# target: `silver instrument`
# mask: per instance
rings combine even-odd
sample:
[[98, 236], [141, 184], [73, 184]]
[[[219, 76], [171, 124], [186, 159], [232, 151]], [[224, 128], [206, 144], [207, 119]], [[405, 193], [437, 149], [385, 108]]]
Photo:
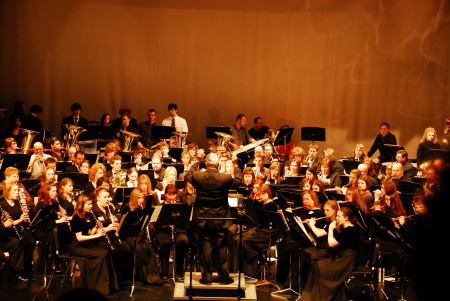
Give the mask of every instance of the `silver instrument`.
[[269, 141], [271, 139], [269, 138], [264, 138], [264, 139], [256, 141], [256, 142], [242, 146], [236, 150], [231, 153], [233, 154], [231, 155], [236, 156], [241, 153], [248, 152], [248, 151], [253, 149], [257, 146], [261, 145]]
[[[104, 231], [104, 229], [103, 225], [97, 218], [92, 210], [90, 210], [90, 212], [94, 219], [98, 228], [102, 231]], [[107, 233], [104, 234], [106, 234], [105, 237], [111, 249], [111, 251], [114, 251], [115, 248], [114, 247], [112, 244], [110, 239]]]

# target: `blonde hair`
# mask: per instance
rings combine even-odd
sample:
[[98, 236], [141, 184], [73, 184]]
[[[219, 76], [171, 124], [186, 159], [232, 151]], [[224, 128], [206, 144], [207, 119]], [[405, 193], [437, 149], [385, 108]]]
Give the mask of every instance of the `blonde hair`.
[[427, 134], [430, 132], [434, 132], [435, 136], [433, 141], [431, 142], [434, 144], [436, 144], [438, 141], [437, 134], [436, 130], [432, 127], [429, 127], [424, 130], [423, 138], [422, 136], [421, 142], [423, 142], [427, 140]]

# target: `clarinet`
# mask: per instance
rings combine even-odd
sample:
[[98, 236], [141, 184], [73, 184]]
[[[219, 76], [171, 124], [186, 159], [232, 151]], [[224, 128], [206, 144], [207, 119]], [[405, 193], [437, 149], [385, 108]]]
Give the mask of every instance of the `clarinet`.
[[[92, 210], [90, 210], [90, 212], [94, 219], [98, 228], [102, 231], [104, 230], [103, 224], [99, 221]], [[114, 247], [112, 244], [110, 239], [107, 233], [104, 234], [106, 234], [105, 237], [111, 249], [111, 251], [114, 251], [115, 248]]]
[[[148, 244], [151, 244], [151, 240], [149, 226], [147, 222], [146, 228], [145, 230], [148, 242]], [[140, 205], [142, 209], [144, 209], [142, 205]]]
[[[113, 216], [112, 212], [110, 208], [110, 206], [108, 203], [107, 208], [107, 209], [111, 222], [111, 223], [115, 223], [115, 219], [116, 219], [114, 215]], [[118, 233], [116, 231], [115, 235], [118, 239], [119, 244], [121, 245], [123, 244], [120, 238], [119, 237]]]
[[[63, 217], [67, 217], [68, 215], [67, 216], [67, 211], [65, 209], [61, 204], [59, 201], [60, 200], [56, 197], [55, 199], [58, 204], [60, 211]], [[69, 229], [72, 230], [71, 227], [70, 222], [67, 222]]]
[[22, 237], [21, 237], [17, 228], [15, 224], [14, 225], [14, 220], [12, 218], [9, 213], [0, 206], [0, 211], [2, 215], [1, 221], [4, 222], [7, 220], [11, 220], [13, 223], [13, 228], [15, 232], [18, 237], [19, 240], [22, 240]]

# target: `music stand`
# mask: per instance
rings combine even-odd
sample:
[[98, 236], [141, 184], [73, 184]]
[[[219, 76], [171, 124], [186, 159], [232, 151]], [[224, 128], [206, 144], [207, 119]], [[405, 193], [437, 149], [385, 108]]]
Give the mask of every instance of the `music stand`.
[[136, 260], [136, 251], [137, 237], [142, 230], [147, 227], [152, 213], [154, 209], [146, 210], [130, 211], [123, 216], [121, 220], [116, 233], [118, 233], [120, 237], [132, 237], [134, 246], [133, 259], [132, 285], [130, 297], [132, 297], [135, 287]]
[[287, 156], [287, 150], [286, 146], [291, 140], [294, 129], [295, 128], [284, 128], [284, 127], [279, 129], [275, 140], [273, 144], [275, 146], [284, 145], [285, 154], [284, 155], [284, 160], [283, 160], [285, 163]]
[[41, 222], [46, 219], [49, 215], [53, 213], [53, 212], [59, 204], [57, 202], [56, 204], [48, 205], [45, 206], [41, 209], [38, 212], [35, 216], [31, 223], [30, 222], [29, 228], [32, 228], [36, 226]]
[[122, 162], [133, 162], [133, 161], [132, 157], [133, 159], [132, 153], [128, 152], [120, 152], [116, 154], [122, 157]]
[[90, 153], [89, 154], [85, 154], [85, 160], [88, 160], [90, 162], [91, 166], [95, 164], [97, 161], [97, 157], [98, 159], [99, 154], [95, 153], [94, 154]]
[[301, 202], [301, 196], [302, 190], [295, 190], [297, 191], [291, 190], [279, 190], [278, 193], [279, 198], [275, 201], [279, 207], [279, 208], [283, 209], [289, 206], [294, 205], [299, 202]]
[[231, 128], [229, 127], [225, 127], [221, 126], [219, 127], [206, 127], [206, 138], [209, 139], [218, 139], [218, 135], [214, 132], [220, 132], [228, 134], [231, 134]]
[[354, 169], [358, 169], [359, 164], [363, 163], [362, 162], [353, 160], [342, 160], [342, 163], [346, 173], [349, 174], [350, 174], [350, 171]]
[[399, 192], [400, 190], [402, 194], [405, 193], [413, 193], [416, 189], [424, 187], [422, 185], [414, 182], [399, 180], [398, 182], [397, 189]]
[[166, 168], [170, 166], [174, 167], [176, 169], [178, 177], [181, 173], [185, 172], [184, 171], [184, 164], [174, 163], [167, 164], [165, 163], [164, 162], [163, 167]]
[[116, 190], [115, 201], [118, 203], [122, 202], [122, 206], [125, 202], [125, 198], [130, 196], [131, 195], [131, 191], [135, 188], [133, 187], [118, 187]]
[[384, 144], [384, 145], [380, 147], [380, 153], [389, 153], [389, 154], [391, 158], [391, 162], [393, 163], [395, 162], [395, 158], [397, 151], [402, 150], [405, 148], [398, 145], [396, 145]]
[[88, 181], [88, 176], [89, 175], [85, 174], [78, 173], [72, 172], [68, 173], [62, 173], [58, 175], [59, 182], [60, 181], [64, 178], [69, 178], [73, 181], [74, 185], [74, 189], [84, 189], [89, 180]]
[[326, 132], [325, 128], [313, 127], [302, 127], [301, 130], [301, 140], [313, 141], [311, 142], [313, 143], [316, 141], [326, 141]]
[[65, 169], [70, 166], [74, 164], [70, 161], [58, 161], [56, 164], [56, 172], [59, 173], [64, 173]]
[[284, 183], [290, 185], [294, 185], [298, 186], [300, 182], [304, 179], [304, 176], [289, 176], [284, 178]]
[[93, 125], [95, 126], [89, 126], [87, 127], [86, 140], [95, 140], [112, 139], [114, 135], [114, 130], [112, 126]]
[[170, 148], [169, 151], [169, 156], [178, 161], [181, 161], [181, 153], [183, 152], [183, 148], [179, 147], [175, 148]]
[[6, 168], [11, 166], [16, 168], [20, 170], [25, 170], [27, 169], [30, 162], [31, 154], [5, 154], [4, 157], [3, 162], [1, 166], [1, 171], [7, 170], [6, 169]]
[[170, 139], [171, 136], [173, 136], [173, 132], [175, 132], [175, 128], [174, 127], [164, 126], [154, 126], [152, 129], [152, 134], [154, 135], [155, 139], [155, 141], [157, 141], [161, 139]]

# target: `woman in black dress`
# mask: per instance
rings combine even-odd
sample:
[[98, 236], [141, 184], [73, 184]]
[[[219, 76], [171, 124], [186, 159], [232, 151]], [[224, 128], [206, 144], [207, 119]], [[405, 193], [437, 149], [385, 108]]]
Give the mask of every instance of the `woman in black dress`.
[[434, 149], [440, 149], [442, 148], [438, 142], [437, 134], [435, 129], [431, 127], [429, 127], [425, 129], [421, 142], [418, 147], [417, 152], [417, 166], [419, 167], [424, 163], [428, 163], [431, 159], [431, 150]]
[[[162, 284], [160, 277], [160, 273], [155, 253], [151, 243], [150, 232], [151, 230], [148, 224], [145, 229], [140, 232], [136, 239], [136, 249], [134, 249], [134, 237], [125, 237], [123, 238], [130, 247], [133, 254], [136, 252], [135, 259], [136, 275], [142, 282], [150, 284]], [[126, 204], [122, 212], [123, 216], [130, 211], [137, 211], [144, 210], [146, 205], [145, 200], [146, 193], [138, 188], [132, 190], [130, 197], [130, 202]], [[132, 256], [129, 266], [130, 270], [127, 274], [131, 275], [133, 265]]]
[[75, 235], [70, 246], [70, 253], [75, 259], [81, 271], [80, 286], [96, 290], [105, 295], [109, 294], [113, 290], [118, 290], [119, 287], [112, 260], [109, 250], [94, 246], [91, 241], [107, 235], [102, 225], [96, 223], [90, 213], [92, 209], [92, 200], [85, 196], [80, 196], [77, 201], [74, 215], [72, 221], [72, 230]]
[[7, 213], [11, 218], [14, 225], [11, 227], [5, 228], [5, 236], [19, 239], [21, 244], [24, 249], [24, 271], [22, 275], [24, 279], [28, 279], [32, 277], [32, 266], [33, 254], [36, 244], [36, 240], [31, 231], [24, 232], [23, 230], [29, 225], [30, 219], [28, 206], [21, 206], [18, 200], [19, 196], [19, 185], [12, 183], [6, 183], [3, 192], [3, 197], [0, 201], [0, 206], [3, 212]]
[[344, 207], [338, 211], [336, 220], [330, 223], [327, 238], [329, 247], [339, 247], [339, 253], [333, 257], [320, 259], [312, 263], [312, 268], [308, 276], [306, 285], [300, 300], [315, 300], [319, 301], [332, 300], [346, 300], [344, 286], [344, 282], [352, 272], [356, 264], [358, 244], [359, 245], [358, 234], [353, 225], [355, 218], [353, 212], [350, 208]]
[[74, 213], [74, 209], [76, 205], [76, 200], [73, 193], [73, 181], [69, 178], [63, 178], [60, 182], [58, 190], [58, 200], [61, 206], [66, 210], [68, 219], [71, 220]]

